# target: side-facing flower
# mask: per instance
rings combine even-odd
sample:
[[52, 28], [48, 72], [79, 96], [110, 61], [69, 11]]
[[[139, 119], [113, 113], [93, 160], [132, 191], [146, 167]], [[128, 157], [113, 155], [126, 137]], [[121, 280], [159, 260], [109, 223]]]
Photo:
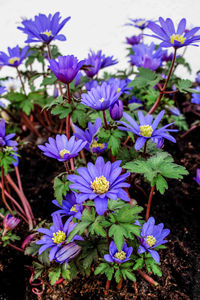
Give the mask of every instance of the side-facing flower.
[[124, 243], [121, 251], [118, 251], [118, 250], [114, 242], [115, 241], [111, 241], [110, 245], [109, 246], [109, 254], [104, 255], [104, 259], [108, 262], [113, 262], [118, 264], [123, 263], [129, 260], [131, 255], [133, 251], [133, 248], [131, 247], [127, 247], [127, 245], [125, 241]]
[[85, 82], [85, 87], [87, 91], [89, 91], [93, 88], [95, 88], [99, 85], [97, 80], [92, 80], [90, 81], [86, 83]]
[[19, 224], [20, 221], [21, 220], [15, 217], [10, 214], [8, 214], [4, 217], [3, 222], [4, 234], [8, 231], [12, 230], [13, 229]]
[[64, 198], [62, 202], [62, 206], [60, 205], [59, 204], [57, 200], [53, 200], [52, 203], [56, 205], [56, 206], [60, 208], [60, 209], [53, 213], [52, 215], [56, 213], [60, 213], [62, 215], [71, 216], [75, 217], [75, 218], [80, 220], [82, 215], [83, 207], [81, 204], [77, 203], [76, 198], [76, 194], [73, 192], [69, 192], [71, 193], [67, 193], [67, 194]]
[[165, 224], [161, 223], [155, 226], [155, 219], [151, 216], [146, 223], [144, 223], [142, 228], [140, 240], [140, 245], [138, 249], [138, 253], [141, 254], [147, 251], [150, 253], [154, 260], [158, 263], [160, 262], [160, 257], [157, 251], [152, 249], [158, 246], [167, 242], [168, 241], [163, 239], [170, 233], [170, 229], [163, 229]]
[[118, 99], [122, 93], [121, 91], [118, 91], [118, 87], [115, 85], [111, 85], [105, 82], [103, 82], [101, 86], [97, 86], [96, 88], [92, 88], [86, 95], [86, 93], [81, 95], [81, 103], [89, 107], [99, 111], [102, 110], [102, 111], [107, 109], [118, 100]]
[[196, 177], [193, 178], [197, 183], [200, 187], [200, 168], [197, 168], [196, 173]]
[[120, 92], [121, 90], [122, 94], [126, 93], [124, 94], [129, 94], [129, 93], [131, 89], [131, 87], [128, 87], [128, 86], [131, 81], [130, 79], [126, 78], [127, 79], [113, 78], [113, 77], [111, 78], [106, 82], [111, 85], [117, 86], [117, 92]]
[[199, 92], [199, 93], [193, 93], [192, 94], [191, 103], [195, 104], [200, 105], [200, 93], [200, 87], [196, 87], [195, 90], [198, 92]]
[[184, 46], [191, 45], [198, 46], [193, 43], [200, 41], [200, 35], [195, 35], [196, 32], [199, 31], [200, 27], [195, 27], [189, 31], [185, 32], [186, 24], [186, 19], [184, 18], [180, 21], [176, 31], [173, 22], [169, 17], [165, 20], [161, 17], [159, 18], [160, 26], [156, 24], [153, 22], [149, 22], [148, 27], [150, 29], [153, 31], [154, 35], [149, 35], [151, 36], [158, 39], [162, 41], [160, 45], [160, 47], [170, 47], [179, 48]]
[[12, 139], [15, 135], [15, 133], [6, 135], [5, 130], [5, 121], [3, 118], [0, 122], [0, 147], [4, 147], [8, 146], [9, 147], [13, 147], [17, 146], [18, 143], [17, 142], [12, 140]]
[[59, 12], [56, 12], [53, 16], [50, 14], [47, 16], [43, 14], [39, 14], [38, 16], [35, 16], [34, 20], [31, 19], [22, 21], [22, 25], [25, 27], [16, 27], [20, 30], [29, 36], [25, 42], [28, 43], [37, 42], [41, 42], [47, 44], [49, 44], [52, 40], [56, 40], [65, 41], [66, 37], [62, 34], [58, 34], [64, 26], [70, 19], [72, 17], [69, 17], [65, 19], [60, 23], [60, 21], [61, 17]]
[[5, 65], [13, 67], [18, 67], [22, 62], [25, 58], [29, 56], [28, 52], [29, 48], [29, 46], [24, 47], [21, 51], [18, 45], [16, 47], [12, 48], [8, 47], [8, 55], [4, 52], [0, 51], [0, 65]]
[[166, 132], [176, 132], [179, 130], [173, 129], [168, 129], [168, 127], [175, 123], [173, 122], [162, 127], [158, 129], [156, 129], [159, 123], [164, 115], [165, 111], [163, 109], [157, 116], [153, 122], [153, 116], [148, 114], [145, 117], [141, 111], [138, 111], [139, 126], [136, 122], [131, 116], [126, 113], [123, 114], [124, 118], [130, 123], [128, 124], [124, 122], [120, 121], [118, 122], [126, 127], [123, 127], [119, 126], [119, 129], [125, 131], [129, 131], [133, 133], [138, 136], [138, 137], [134, 146], [136, 150], [140, 150], [144, 145], [147, 140], [150, 139], [154, 142], [155, 137], [156, 138], [164, 138], [176, 143], [176, 141], [174, 137], [173, 137], [169, 134]]
[[129, 201], [129, 198], [127, 194], [123, 189], [125, 187], [129, 187], [130, 185], [124, 181], [131, 173], [127, 173], [120, 175], [123, 168], [119, 167], [122, 161], [117, 161], [113, 163], [109, 162], [105, 163], [103, 157], [98, 157], [94, 165], [90, 161], [87, 165], [87, 168], [85, 167], [78, 168], [76, 172], [80, 175], [68, 175], [67, 179], [72, 182], [70, 188], [79, 190], [80, 194], [77, 194], [77, 202], [81, 203], [86, 200], [94, 200], [96, 210], [99, 215], [102, 215], [107, 209], [107, 203], [109, 199], [117, 200], [117, 198], [127, 201]]
[[120, 120], [122, 118], [123, 114], [123, 102], [121, 100], [117, 100], [111, 107], [110, 105], [109, 111], [111, 118], [116, 121], [116, 120]]
[[45, 146], [41, 145], [38, 146], [40, 150], [42, 150], [44, 154], [45, 155], [49, 157], [57, 159], [58, 161], [62, 161], [62, 162], [70, 159], [78, 155], [81, 150], [83, 149], [86, 144], [87, 143], [81, 140], [77, 141], [76, 141], [74, 136], [72, 137], [68, 140], [66, 136], [67, 135], [62, 134], [62, 135], [57, 134], [55, 139], [54, 139], [50, 137], [48, 138], [49, 143], [45, 143]]
[[80, 61], [78, 61], [78, 59], [72, 55], [67, 55], [69, 56], [59, 56], [58, 59], [58, 63], [56, 60], [52, 59], [49, 60], [50, 65], [49, 66], [49, 67], [55, 75], [59, 81], [60, 81], [67, 84], [73, 81], [80, 69], [84, 63], [84, 60]]
[[65, 263], [65, 269], [66, 267], [68, 262], [79, 254], [81, 250], [81, 247], [75, 243], [73, 241], [62, 247], [56, 252], [55, 257], [56, 262], [57, 262], [61, 264]]
[[129, 18], [129, 21], [130, 19], [131, 23], [124, 24], [127, 25], [133, 26], [142, 30], [144, 30], [148, 25], [150, 21], [151, 20], [147, 20], [143, 18], [133, 19]]
[[136, 36], [134, 35], [130, 37], [126, 37], [126, 43], [132, 46], [139, 44], [142, 39], [142, 34], [140, 34]]
[[198, 73], [197, 74], [195, 80], [198, 85], [200, 85], [200, 72]]

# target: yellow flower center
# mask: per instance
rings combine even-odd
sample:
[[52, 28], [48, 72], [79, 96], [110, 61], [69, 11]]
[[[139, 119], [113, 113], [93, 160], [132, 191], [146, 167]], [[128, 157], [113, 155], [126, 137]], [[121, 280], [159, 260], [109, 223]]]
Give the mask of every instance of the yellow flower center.
[[59, 230], [58, 232], [54, 233], [53, 234], [54, 237], [52, 239], [55, 244], [59, 244], [65, 241], [66, 239], [66, 234], [62, 231]]
[[102, 98], [99, 100], [101, 103], [104, 102], [105, 99], [103, 98]]
[[41, 33], [45, 35], [48, 37], [53, 36], [52, 31], [51, 30], [47, 30]]
[[145, 25], [146, 23], [146, 21], [140, 21], [136, 22], [136, 25], [140, 27], [141, 26]]
[[77, 208], [76, 210], [77, 204], [76, 204], [72, 206], [70, 210], [72, 212], [77, 212]]
[[61, 158], [63, 158], [65, 154], [70, 154], [70, 151], [69, 151], [65, 149], [64, 149], [60, 151], [59, 154]]
[[121, 90], [121, 88], [118, 88], [117, 91], [118, 94]]
[[11, 58], [10, 58], [8, 62], [9, 62], [10, 65], [14, 65], [15, 62], [19, 62], [20, 60], [20, 58], [18, 57], [13, 57]]
[[6, 146], [6, 150], [10, 151], [13, 150], [13, 147], [9, 146]]
[[184, 43], [186, 39], [187, 38], [185, 38], [182, 36], [181, 36], [178, 34], [175, 35], [174, 33], [170, 38], [171, 43], [174, 44], [175, 41], [177, 41], [181, 43], [181, 44], [185, 44]]
[[126, 253], [123, 251], [118, 251], [120, 252], [116, 252], [114, 256], [114, 257], [118, 259], [123, 260], [126, 258]]
[[153, 132], [153, 130], [151, 126], [147, 125], [144, 125], [140, 126], [140, 135], [144, 136], [145, 137], [151, 137]]
[[92, 182], [91, 183], [91, 188], [92, 188], [94, 193], [101, 194], [103, 194], [107, 192], [109, 188], [109, 180], [108, 182], [104, 176], [102, 176], [97, 178]]
[[147, 236], [146, 241], [146, 242], [151, 248], [156, 242], [156, 240], [154, 236], [150, 235], [151, 236]]
[[99, 143], [95, 140], [92, 144], [92, 146], [91, 144], [92, 148], [95, 148], [100, 147], [98, 148], [102, 149], [104, 148], [104, 144]]

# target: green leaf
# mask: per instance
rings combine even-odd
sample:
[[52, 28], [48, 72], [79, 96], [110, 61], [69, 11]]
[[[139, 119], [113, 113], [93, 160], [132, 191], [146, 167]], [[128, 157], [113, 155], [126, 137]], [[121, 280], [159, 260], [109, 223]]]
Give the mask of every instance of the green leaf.
[[36, 279], [41, 276], [42, 273], [44, 272], [45, 268], [43, 265], [37, 262], [33, 262], [34, 272], [34, 278]]
[[57, 80], [56, 76], [52, 73], [50, 75], [44, 78], [40, 86], [47, 85], [53, 85]]
[[168, 187], [167, 181], [164, 179], [164, 177], [159, 174], [158, 175], [156, 178], [156, 187], [158, 191], [162, 194], [164, 194], [165, 189], [169, 188]]
[[79, 222], [77, 226], [76, 224], [76, 226], [70, 233], [68, 237], [67, 242], [69, 243], [73, 237], [77, 234], [81, 235], [88, 226], [91, 223], [87, 221], [88, 222], [84, 221], [85, 222], [81, 221], [80, 224]]
[[121, 251], [124, 243], [124, 238], [128, 236], [128, 234], [125, 228], [119, 225], [115, 224], [114, 224], [110, 227], [109, 232], [109, 237], [113, 237], [115, 243], [117, 247], [118, 251]]
[[136, 260], [136, 264], [134, 265], [133, 270], [142, 269], [143, 265], [144, 265], [144, 261], [143, 258], [140, 258]]
[[59, 265], [56, 267], [52, 267], [49, 271], [49, 277], [51, 285], [54, 285], [59, 278], [61, 274], [61, 266]]
[[142, 207], [138, 206], [130, 207], [130, 205], [125, 205], [127, 206], [122, 207], [117, 214], [116, 218], [118, 222], [123, 223], [127, 223], [127, 221], [135, 220], [134, 219], [134, 215], [140, 213], [143, 209]]
[[115, 273], [114, 275], [116, 283], [117, 281], [117, 284], [120, 280], [122, 276], [122, 274], [119, 268]]
[[94, 272], [95, 275], [102, 274], [103, 274], [105, 269], [107, 268], [108, 264], [106, 263], [100, 263], [97, 267]]
[[176, 83], [176, 86], [180, 92], [185, 93], [189, 92], [190, 93], [199, 93], [199, 92], [191, 88], [193, 84], [190, 80], [186, 79], [187, 80], [183, 79], [181, 80], [179, 80], [177, 85]]
[[123, 269], [121, 270], [123, 275], [124, 279], [128, 278], [129, 279], [132, 281], [136, 281], [136, 279], [135, 275], [128, 270], [127, 269]]
[[101, 226], [102, 216], [98, 216], [94, 222], [94, 223], [91, 224], [91, 226], [89, 226], [89, 232], [93, 235], [99, 235], [103, 237], [106, 237], [106, 231], [104, 230], [102, 224]]
[[65, 105], [58, 105], [54, 108], [51, 111], [52, 114], [55, 115], [59, 115], [59, 119], [62, 119], [67, 117], [67, 115], [68, 115], [72, 112], [72, 108], [71, 104], [67, 103], [63, 104]]
[[69, 267], [68, 263], [65, 269], [65, 264], [66, 263], [62, 264], [61, 271], [62, 277], [65, 279], [70, 280], [71, 278], [70, 269], [70, 265]]
[[62, 205], [63, 196], [69, 191], [69, 187], [70, 183], [69, 181], [66, 181], [66, 177], [64, 175], [61, 180], [57, 176], [54, 180], [54, 195], [56, 198], [59, 204], [59, 205], [63, 206]]
[[91, 210], [87, 208], [84, 209], [82, 215], [81, 220], [85, 222], [93, 223], [95, 220], [95, 210], [92, 206]]
[[139, 72], [138, 76], [134, 78], [134, 80], [129, 83], [129, 86], [132, 87], [145, 88], [143, 87], [149, 86], [153, 87], [154, 86], [158, 83], [161, 78], [160, 75], [157, 74], [151, 70], [147, 68], [138, 68]]
[[31, 115], [30, 114], [34, 107], [33, 103], [28, 99], [25, 100], [20, 103], [20, 107], [24, 113], [25, 112], [27, 115]]

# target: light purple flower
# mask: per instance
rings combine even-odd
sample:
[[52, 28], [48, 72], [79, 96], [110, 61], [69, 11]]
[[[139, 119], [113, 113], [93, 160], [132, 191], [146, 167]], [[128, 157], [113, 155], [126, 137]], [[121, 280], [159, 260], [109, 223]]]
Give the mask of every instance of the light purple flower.
[[133, 248], [131, 247], [127, 247], [126, 241], [125, 243], [124, 243], [121, 251], [118, 251], [118, 250], [114, 242], [115, 241], [111, 241], [109, 248], [109, 254], [104, 255], [104, 259], [108, 262], [120, 264], [125, 262], [129, 260], [131, 255], [133, 251]]
[[196, 173], [196, 177], [192, 178], [198, 183], [196, 184], [200, 185], [200, 168], [197, 168]]

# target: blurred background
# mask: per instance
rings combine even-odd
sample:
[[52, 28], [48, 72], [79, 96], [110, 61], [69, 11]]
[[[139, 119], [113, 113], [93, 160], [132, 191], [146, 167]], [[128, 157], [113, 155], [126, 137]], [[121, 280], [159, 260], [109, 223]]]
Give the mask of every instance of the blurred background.
[[[8, 46], [13, 47], [17, 44], [23, 47], [26, 35], [16, 28], [21, 24], [22, 18], [32, 18], [39, 13], [53, 13], [60, 11], [62, 19], [71, 15], [71, 20], [65, 25], [61, 32], [67, 37], [67, 41], [63, 42], [58, 41], [54, 41], [60, 49], [63, 55], [73, 54], [80, 59], [86, 58], [90, 49], [97, 51], [101, 49], [108, 56], [112, 55], [119, 60], [118, 64], [107, 69], [108, 72], [127, 68], [129, 64], [127, 55], [128, 51], [125, 49], [129, 46], [125, 43], [126, 38], [140, 33], [139, 29], [129, 26], [124, 25], [129, 22], [129, 18], [143, 18], [155, 20], [160, 16], [165, 18], [170, 17], [177, 24], [184, 16], [187, 20], [187, 28], [200, 26], [200, 0], [167, 0], [163, 1], [159, 0], [100, 0], [59, 0], [55, 1], [43, 0], [0, 0], [0, 32], [1, 42], [0, 51], [7, 51]], [[188, 78], [194, 81], [196, 72], [200, 69], [200, 47], [189, 46], [184, 56], [191, 65], [192, 71], [190, 75], [185, 68], [178, 66], [176, 74], [184, 78]], [[6, 67], [1, 70], [1, 77], [11, 73], [11, 68]], [[145, 42], [148, 44], [151, 38], [145, 37]], [[178, 50], [178, 54], [182, 54], [184, 48]], [[159, 41], [154, 39], [155, 44]], [[151, 33], [147, 29], [146, 33]]]

